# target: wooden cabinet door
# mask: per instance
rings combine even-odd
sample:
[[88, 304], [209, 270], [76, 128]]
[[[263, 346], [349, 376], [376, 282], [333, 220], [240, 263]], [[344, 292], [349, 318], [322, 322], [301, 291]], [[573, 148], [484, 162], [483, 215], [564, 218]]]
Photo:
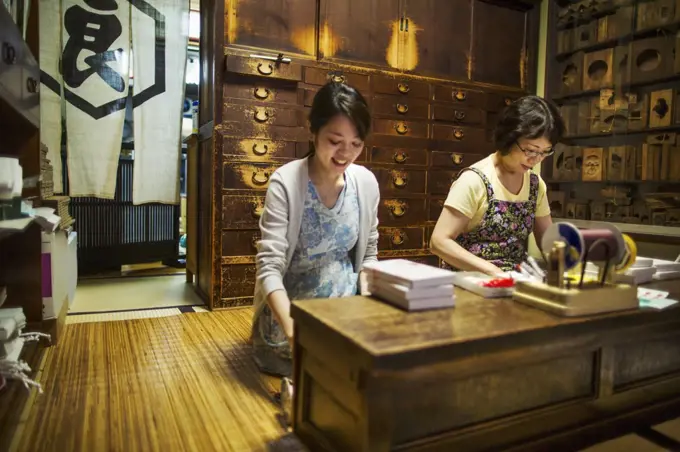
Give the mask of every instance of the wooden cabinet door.
[[269, 51], [291, 52], [301, 54], [315, 55], [316, 47], [316, 0], [226, 0], [225, 35], [226, 44], [263, 48]]
[[474, 9], [474, 25], [473, 48], [474, 62], [472, 70], [472, 77], [475, 81], [522, 88], [526, 87], [526, 61], [525, 57], [526, 45], [527, 13], [475, 0]]
[[456, 80], [468, 80], [468, 62], [470, 53], [472, 9], [471, 0], [403, 0], [404, 4], [403, 12], [405, 20], [404, 29], [406, 35], [401, 48], [403, 65], [405, 70], [414, 70], [419, 73], [450, 78]]
[[344, 60], [378, 65], [395, 67], [399, 54], [400, 0], [320, 0], [319, 37], [319, 58], [323, 60]]

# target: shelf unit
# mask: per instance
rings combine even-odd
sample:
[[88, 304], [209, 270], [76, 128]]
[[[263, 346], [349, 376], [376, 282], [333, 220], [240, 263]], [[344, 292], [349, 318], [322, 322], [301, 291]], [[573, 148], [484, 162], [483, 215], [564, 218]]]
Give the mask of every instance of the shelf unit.
[[[36, 61], [38, 37], [38, 1], [32, 0], [27, 30], [27, 41], [23, 40], [21, 32], [4, 6], [0, 4], [0, 156], [18, 158], [22, 167], [24, 179], [38, 175], [40, 170], [40, 70]], [[30, 331], [50, 331], [52, 325], [42, 321], [42, 275], [41, 226], [29, 219], [0, 221], [0, 286], [7, 286], [7, 299], [2, 307], [21, 306], [26, 316]], [[9, 381], [0, 393], [0, 450], [8, 450], [30, 394], [19, 381]], [[31, 377], [37, 372], [43, 349], [43, 343], [28, 343], [22, 350], [21, 359], [26, 361], [33, 370]], [[31, 196], [25, 189], [23, 196]]]
[[604, 221], [615, 224], [623, 231], [648, 240], [661, 240], [665, 237], [680, 237], [680, 198], [673, 195], [680, 194], [680, 0], [560, 0], [549, 3], [546, 78], [546, 96], [559, 105], [567, 126], [567, 135], [552, 157], [542, 164], [542, 174], [548, 186], [548, 195], [554, 217], [571, 221], [581, 227]]

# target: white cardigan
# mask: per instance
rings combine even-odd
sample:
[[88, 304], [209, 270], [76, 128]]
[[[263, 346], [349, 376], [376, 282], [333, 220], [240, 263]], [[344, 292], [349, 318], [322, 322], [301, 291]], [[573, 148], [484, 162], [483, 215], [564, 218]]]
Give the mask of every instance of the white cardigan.
[[[255, 316], [257, 316], [266, 303], [267, 296], [277, 290], [285, 290], [283, 280], [295, 250], [300, 230], [309, 179], [308, 170], [308, 157], [287, 163], [275, 171], [271, 176], [259, 225], [261, 233], [256, 260], [257, 269], [254, 299]], [[359, 273], [365, 263], [377, 261], [378, 222], [377, 213], [380, 196], [378, 183], [373, 173], [364, 167], [352, 164], [345, 171], [346, 177], [355, 183], [359, 205], [359, 229], [357, 242], [352, 254], [355, 273]]]

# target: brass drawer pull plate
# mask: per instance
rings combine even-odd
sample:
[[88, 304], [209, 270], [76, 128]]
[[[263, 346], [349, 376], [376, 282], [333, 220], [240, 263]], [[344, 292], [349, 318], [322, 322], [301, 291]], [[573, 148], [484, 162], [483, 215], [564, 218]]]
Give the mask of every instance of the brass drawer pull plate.
[[397, 86], [398, 91], [403, 94], [407, 94], [410, 90], [408, 83], [404, 82], [399, 82]]
[[269, 175], [267, 172], [261, 171], [257, 171], [253, 173], [252, 177], [252, 181], [255, 185], [262, 186], [267, 184], [269, 180]]
[[395, 153], [393, 158], [395, 162], [400, 164], [405, 162], [408, 158], [408, 154], [406, 152], [400, 151]]
[[455, 165], [459, 165], [462, 164], [463, 160], [463, 155], [458, 153], [452, 153], [451, 156], [451, 158], [453, 162]]
[[258, 99], [263, 100], [267, 99], [270, 95], [270, 90], [266, 88], [260, 87], [254, 89], [254, 97]]
[[402, 245], [405, 241], [405, 235], [401, 230], [397, 230], [393, 232], [392, 237], [392, 244], [397, 246]]
[[397, 103], [396, 106], [396, 111], [400, 114], [405, 114], [407, 113], [409, 109], [408, 105], [404, 104]]
[[408, 178], [406, 175], [402, 174], [394, 174], [393, 177], [393, 183], [396, 187], [401, 188], [406, 186], [408, 182]]
[[259, 108], [255, 110], [254, 114], [254, 118], [256, 122], [262, 123], [266, 122], [269, 119], [270, 115], [268, 111], [264, 109], [259, 109]]
[[407, 134], [409, 130], [408, 126], [404, 123], [399, 123], [394, 126], [397, 133], [401, 135]]
[[258, 72], [263, 75], [271, 75], [273, 72], [273, 67], [271, 63], [265, 63], [267, 64], [262, 63], [258, 63], [257, 68]]
[[406, 205], [404, 204], [396, 204], [398, 205], [394, 205], [390, 206], [390, 210], [393, 216], [396, 217], [401, 217], [405, 215], [406, 213]]
[[268, 150], [268, 145], [264, 144], [260, 146], [256, 143], [254, 145], [253, 143], [252, 151], [255, 155], [259, 156], [263, 156], [267, 154]]

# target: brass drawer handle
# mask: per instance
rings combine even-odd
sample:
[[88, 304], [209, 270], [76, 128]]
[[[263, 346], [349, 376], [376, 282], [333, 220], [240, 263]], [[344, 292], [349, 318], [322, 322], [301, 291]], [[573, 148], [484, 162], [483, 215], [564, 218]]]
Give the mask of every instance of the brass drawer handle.
[[331, 76], [331, 80], [336, 83], [345, 83], [346, 81], [346, 79], [344, 75], [338, 74], [332, 74]]
[[408, 182], [408, 178], [406, 175], [402, 174], [393, 174], [393, 183], [396, 187], [401, 188], [406, 187]]
[[465, 119], [466, 115], [467, 114], [463, 111], [457, 110], [455, 111], [454, 112], [454, 118], [459, 121], [463, 121]]
[[391, 237], [392, 244], [397, 246], [402, 245], [405, 241], [405, 235], [402, 230], [397, 230], [392, 233], [392, 239]]
[[267, 184], [269, 180], [269, 175], [267, 172], [261, 171], [257, 171], [253, 173], [252, 178], [252, 182], [256, 185], [262, 186]]
[[394, 126], [397, 133], [401, 135], [407, 134], [409, 130], [407, 125], [404, 123], [399, 123]]
[[458, 140], [462, 140], [464, 137], [464, 133], [462, 129], [454, 129], [453, 136]]
[[408, 105], [404, 104], [397, 103], [396, 106], [396, 111], [400, 114], [405, 114], [407, 113], [409, 109]]
[[263, 156], [267, 154], [268, 150], [268, 145], [264, 144], [260, 147], [259, 148], [257, 143], [255, 143], [254, 145], [253, 143], [252, 151], [255, 155], [259, 156]]
[[407, 153], [403, 151], [399, 151], [394, 154], [393, 158], [395, 162], [399, 164], [403, 163], [408, 159], [408, 155]]
[[259, 234], [254, 234], [252, 238], [251, 244], [253, 248], [257, 251], [257, 245], [261, 238]]
[[263, 123], [265, 122], [269, 119], [270, 115], [268, 111], [264, 109], [257, 108], [254, 113], [254, 118], [256, 122]]
[[506, 106], [510, 106], [512, 104], [512, 100], [513, 99], [505, 97], [504, 102]]
[[266, 88], [260, 87], [254, 89], [254, 97], [261, 100], [267, 99], [270, 95], [270, 90]]
[[257, 202], [253, 202], [251, 208], [251, 213], [254, 218], [260, 218], [262, 214], [264, 209], [264, 205], [261, 203]]
[[266, 64], [262, 63], [258, 63], [257, 68], [258, 72], [263, 75], [271, 75], [273, 72], [273, 66], [269, 63]]
[[399, 82], [397, 86], [399, 92], [403, 94], [407, 94], [410, 90], [408, 83], [404, 82]]
[[451, 158], [453, 162], [455, 165], [459, 165], [462, 164], [463, 160], [463, 155], [458, 153], [452, 153], [451, 156]]
[[392, 205], [390, 206], [390, 210], [393, 216], [396, 217], [401, 217], [405, 215], [406, 213], [406, 205], [404, 204], [395, 204], [397, 205]]
[[463, 101], [466, 100], [467, 96], [467, 94], [465, 91], [461, 91], [459, 90], [454, 93], [454, 98], [459, 101]]

